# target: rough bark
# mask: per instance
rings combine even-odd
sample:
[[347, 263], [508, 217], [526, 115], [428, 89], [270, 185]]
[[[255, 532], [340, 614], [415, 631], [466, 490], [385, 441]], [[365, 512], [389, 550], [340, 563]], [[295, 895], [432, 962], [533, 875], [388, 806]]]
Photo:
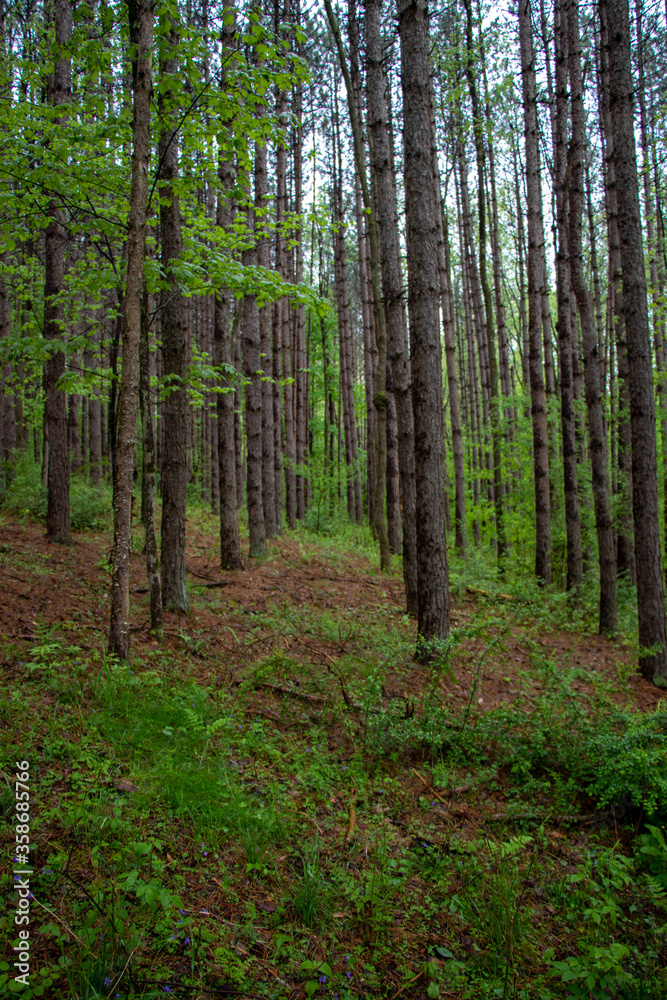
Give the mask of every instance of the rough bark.
[[629, 369], [629, 386], [632, 445], [633, 508], [637, 581], [640, 666], [643, 675], [661, 687], [667, 687], [667, 638], [661, 560], [658, 503], [655, 404], [653, 390], [651, 349], [633, 118], [633, 83], [631, 69], [630, 34], [627, 0], [600, 0], [599, 7], [601, 19], [606, 29], [609, 59], [609, 104], [614, 147], [613, 155], [617, 185], [618, 223], [621, 251], [623, 302]]
[[568, 233], [568, 168], [567, 145], [569, 111], [568, 92], [567, 0], [558, 0], [555, 12], [555, 52], [556, 108], [553, 131], [554, 145], [554, 181], [556, 205], [556, 229], [557, 321], [561, 410], [561, 435], [562, 443], [567, 554], [566, 586], [568, 591], [576, 591], [582, 582], [581, 522], [579, 509], [576, 434], [572, 364], [571, 297]]
[[141, 509], [145, 540], [146, 564], [150, 598], [151, 630], [158, 638], [162, 636], [163, 623], [160, 573], [158, 567], [158, 556], [156, 530], [157, 467], [153, 419], [153, 408], [151, 403], [148, 304], [148, 295], [144, 288], [142, 299], [140, 342], [140, 381], [139, 390], [143, 445], [142, 456], [142, 488]]
[[634, 584], [636, 576], [632, 523], [631, 429], [630, 420], [628, 355], [627, 350], [623, 304], [621, 251], [618, 218], [617, 181], [614, 152], [614, 143], [609, 100], [609, 62], [606, 27], [602, 22], [600, 34], [599, 75], [598, 81], [600, 121], [603, 152], [605, 194], [608, 237], [608, 260], [610, 288], [614, 310], [614, 329], [618, 374], [617, 437], [616, 447], [617, 459], [616, 493], [619, 512], [617, 527], [617, 568], [619, 575], [626, 575]]
[[160, 69], [163, 86], [160, 93], [159, 104], [162, 127], [158, 147], [161, 177], [160, 196], [161, 262], [168, 284], [161, 292], [161, 323], [163, 370], [167, 392], [163, 407], [163, 430], [167, 445], [162, 456], [161, 479], [162, 508], [161, 541], [162, 600], [165, 608], [182, 613], [189, 611], [185, 563], [186, 497], [188, 478], [188, 433], [189, 411], [186, 390], [183, 380], [186, 373], [188, 349], [184, 298], [175, 271], [182, 254], [180, 203], [177, 191], [178, 177], [178, 155], [177, 114], [173, 108], [170, 88], [178, 73], [178, 58], [175, 50], [180, 40], [173, 25], [167, 44], [167, 52]]
[[442, 435], [442, 381], [439, 324], [439, 284], [437, 262], [437, 226], [431, 153], [428, 15], [425, 0], [397, 0], [401, 48], [401, 80], [404, 116], [404, 172], [408, 261], [408, 298], [415, 435], [416, 513], [418, 571], [418, 618], [419, 644], [417, 655], [428, 659], [433, 654], [431, 640], [445, 639], [449, 632], [449, 599], [447, 553], [445, 535], [444, 446]]
[[503, 573], [507, 550], [507, 544], [504, 521], [501, 451], [501, 414], [498, 381], [498, 365], [492, 294], [487, 269], [486, 197], [485, 192], [486, 158], [485, 127], [477, 89], [474, 58], [472, 0], [464, 0], [466, 15], [466, 53], [465, 70], [472, 107], [472, 122], [477, 164], [479, 248], [479, 273], [484, 302], [485, 329], [489, 371], [489, 405], [490, 411], [493, 460], [493, 493], [496, 527], [496, 548], [499, 570]]
[[[262, 374], [260, 354], [260, 319], [256, 296], [251, 294], [245, 296], [243, 306], [242, 332], [243, 344], [243, 368], [245, 380], [246, 482], [246, 498], [248, 514], [249, 544], [249, 556], [262, 559], [267, 552], [262, 491]], [[243, 252], [243, 263], [247, 266], [257, 266], [257, 251], [258, 219], [251, 205], [247, 210], [248, 239], [253, 243]], [[255, 150], [255, 163], [262, 148], [256, 143]]]
[[[49, 540], [66, 544], [71, 544], [70, 525], [70, 475], [68, 441], [68, 420], [66, 395], [57, 385], [65, 370], [65, 353], [54, 345], [63, 340], [63, 305], [56, 299], [64, 285], [68, 235], [65, 210], [60, 201], [55, 198], [50, 201], [47, 211], [50, 219], [45, 235], [44, 246], [45, 269], [44, 304], [44, 339], [53, 345], [44, 366], [44, 390], [45, 396], [44, 429], [48, 450], [46, 535]], [[47, 88], [49, 101], [54, 108], [63, 110], [58, 113], [55, 124], [63, 120], [66, 106], [70, 103], [72, 85], [71, 58], [67, 48], [72, 36], [72, 10], [69, 0], [54, 0], [53, 11], [56, 50], [52, 75], [49, 79]], [[5, 450], [7, 450], [7, 433], [5, 433]]]
[[386, 82], [383, 70], [380, 30], [381, 0], [365, 0], [366, 26], [367, 96], [372, 169], [377, 193], [377, 215], [382, 265], [382, 289], [386, 321], [388, 362], [390, 366], [397, 418], [399, 468], [403, 513], [403, 573], [408, 613], [416, 615], [418, 610], [418, 582], [416, 542], [416, 506], [414, 448], [414, 422], [403, 280], [397, 219], [396, 184], [392, 164], [387, 103], [385, 95]]
[[[299, 304], [295, 311], [295, 351], [294, 366], [295, 388], [295, 451], [297, 467], [304, 471], [308, 461], [308, 426], [305, 307]], [[294, 192], [294, 212], [296, 216], [294, 278], [298, 284], [303, 278], [303, 232], [302, 219], [303, 197], [303, 132], [302, 85], [299, 81], [294, 88], [294, 114], [295, 120], [293, 150]], [[304, 520], [306, 509], [307, 477], [301, 471], [296, 478], [296, 515], [299, 520]]]
[[[235, 419], [235, 381], [233, 369], [232, 336], [232, 292], [226, 288], [220, 288], [215, 295], [213, 340], [214, 364], [226, 367], [226, 373], [222, 374], [220, 388], [226, 390], [217, 394], [217, 421], [221, 567], [225, 569], [242, 569], [238, 515], [236, 474]], [[233, 197], [235, 182], [235, 169], [232, 151], [228, 148], [226, 132], [223, 128], [219, 141], [218, 176], [220, 184], [216, 210], [216, 225], [225, 231], [232, 225], [235, 207]], [[225, 7], [221, 34], [222, 66], [220, 85], [222, 90], [229, 85], [228, 79], [232, 65], [236, 29], [234, 5], [228, 2]]]
[[[449, 409], [455, 479], [455, 547], [459, 555], [465, 556], [466, 548], [465, 482], [464, 456], [458, 379], [456, 367], [455, 344], [452, 310], [449, 233], [444, 200], [441, 190], [433, 97], [431, 92], [431, 147], [434, 196], [436, 207], [437, 247], [440, 300], [445, 347]], [[447, 516], [447, 530], [450, 530], [450, 518]], [[446, 481], [445, 485], [446, 499], [448, 496], [448, 486]], [[449, 514], [449, 503], [447, 503], [447, 515]], [[445, 476], [448, 471], [445, 464]]]
[[529, 356], [535, 497], [535, 512], [536, 550], [535, 573], [538, 580], [546, 584], [551, 583], [551, 530], [549, 476], [549, 446], [541, 344], [542, 322], [542, 296], [544, 239], [536, 94], [535, 65], [529, 0], [519, 0], [519, 18], [526, 158], [526, 175], [528, 230]]
[[[296, 525], [296, 447], [294, 413], [294, 395], [292, 361], [292, 351], [289, 316], [289, 302], [285, 299], [279, 303], [279, 320], [282, 367], [284, 427], [284, 436], [283, 440], [285, 459], [284, 467], [285, 481], [285, 511], [289, 528], [293, 530]], [[277, 221], [276, 268], [286, 281], [288, 277], [288, 267], [286, 243], [280, 224], [287, 209], [286, 168], [286, 150], [282, 143], [278, 148], [277, 159], [276, 214]], [[284, 107], [285, 115], [287, 106], [285, 98]]]
[[346, 59], [340, 31], [330, 1], [325, 0], [325, 7], [330, 27], [336, 43], [341, 69], [345, 82], [353, 139], [355, 163], [360, 182], [365, 211], [368, 215], [370, 251], [370, 264], [376, 339], [378, 356], [374, 402], [377, 414], [377, 446], [374, 509], [374, 526], [379, 543], [381, 569], [390, 570], [391, 558], [385, 514], [386, 466], [386, 415], [388, 403], [386, 388], [387, 343], [386, 322], [382, 299], [378, 227], [367, 177], [365, 152], [359, 114], [355, 102], [354, 91]]
[[607, 463], [607, 447], [602, 408], [602, 389], [600, 373], [598, 343], [592, 299], [584, 271], [582, 244], [582, 222], [584, 206], [584, 165], [585, 119], [577, 0], [569, 0], [567, 8], [568, 56], [572, 111], [572, 131], [570, 149], [569, 228], [568, 236], [570, 275], [577, 302], [580, 318], [584, 360], [584, 370], [593, 494], [598, 545], [600, 580], [599, 629], [601, 634], [614, 635], [617, 625], [616, 566]]
[[[266, 538], [275, 536], [277, 532], [276, 520], [275, 485], [273, 387], [272, 378], [273, 372], [272, 349], [272, 308], [266, 305], [259, 309], [260, 339], [261, 392], [262, 398], [262, 498]], [[257, 237], [257, 263], [268, 269], [270, 265], [270, 250], [268, 234], [264, 228], [264, 213], [268, 196], [267, 150], [263, 144], [257, 147], [255, 167], [255, 210], [258, 228]]]
[[109, 647], [121, 660], [128, 660], [130, 640], [129, 611], [129, 583], [131, 540], [131, 508], [139, 382], [139, 349], [148, 184], [148, 169], [150, 157], [150, 116], [152, 87], [151, 52], [153, 41], [153, 6], [146, 0], [130, 0], [128, 5], [130, 40], [135, 48], [133, 67], [133, 106], [132, 173], [130, 195], [130, 211], [127, 242], [127, 272], [122, 331], [123, 364], [118, 407], [116, 457], [116, 471], [114, 481], [114, 543], [111, 588], [111, 612]]

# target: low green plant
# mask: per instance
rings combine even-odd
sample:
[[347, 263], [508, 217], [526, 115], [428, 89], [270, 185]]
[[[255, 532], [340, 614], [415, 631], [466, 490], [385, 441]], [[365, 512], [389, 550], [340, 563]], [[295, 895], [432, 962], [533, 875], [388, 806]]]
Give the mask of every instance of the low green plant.
[[587, 783], [587, 791], [598, 800], [599, 807], [628, 800], [635, 806], [641, 808], [648, 817], [667, 811], [667, 712], [662, 710], [651, 713], [620, 712], [603, 728], [599, 729], [590, 739], [588, 751], [594, 777]]
[[318, 843], [316, 843], [300, 857], [303, 875], [300, 880], [296, 881], [292, 898], [292, 906], [297, 919], [308, 928], [318, 928], [327, 918], [330, 911], [328, 885], [319, 865], [318, 850]]
[[638, 856], [643, 865], [648, 868], [656, 888], [667, 896], [667, 842], [664, 831], [664, 826], [647, 825], [647, 832], [638, 836], [636, 840]]
[[614, 942], [606, 946], [598, 946], [592, 945], [585, 947], [583, 955], [570, 957], [562, 961], [554, 961], [555, 950], [551, 947], [545, 954], [545, 959], [551, 966], [551, 975], [558, 978], [568, 991], [565, 996], [565, 1000], [611, 1000], [618, 995], [617, 989], [623, 974], [623, 963], [631, 956], [628, 947], [618, 942]]
[[[42, 482], [41, 469], [29, 452], [21, 451], [15, 458], [11, 472], [10, 483], [2, 505], [4, 510], [19, 516], [44, 520], [47, 512], [47, 491]], [[108, 484], [93, 485], [82, 473], [71, 477], [70, 484], [70, 527], [75, 530], [103, 530], [109, 526], [111, 518], [111, 491]]]

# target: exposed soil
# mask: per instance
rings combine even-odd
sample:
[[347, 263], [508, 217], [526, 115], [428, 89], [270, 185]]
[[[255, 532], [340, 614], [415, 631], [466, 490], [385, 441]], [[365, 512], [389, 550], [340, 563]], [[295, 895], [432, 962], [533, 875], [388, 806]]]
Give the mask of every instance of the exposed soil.
[[[221, 654], [233, 683], [236, 670], [278, 648], [327, 671], [348, 651], [344, 634], [337, 643], [318, 636], [281, 635], [256, 627], [252, 617], [275, 606], [326, 611], [348, 609], [351, 619], [366, 620], [380, 606], [391, 609], [408, 634], [414, 632], [414, 624], [404, 616], [402, 580], [396, 575], [385, 577], [365, 558], [348, 556], [334, 565], [313, 546], [291, 538], [269, 541], [270, 558], [261, 563], [246, 558], [243, 572], [225, 572], [217, 568], [217, 538], [193, 525], [188, 536], [188, 581], [193, 584], [192, 613], [187, 616], [165, 613], [164, 647], [179, 651], [189, 647], [202, 675], [211, 669], [198, 647]], [[108, 623], [110, 539], [104, 535], [76, 534], [71, 548], [47, 543], [41, 523], [6, 520], [0, 526], [0, 634], [16, 646], [16, 662], [38, 641], [40, 628], [58, 625], [63, 637], [85, 649], [104, 646]], [[543, 631], [516, 623], [529, 618], [529, 608], [516, 609], [507, 598], [495, 599], [475, 591], [452, 603], [452, 625], [461, 627], [477, 619], [480, 602], [495, 604], [495, 617], [507, 627], [500, 649], [485, 657], [481, 670], [477, 661], [482, 642], [465, 638], [453, 662], [453, 676], [442, 679], [443, 689], [455, 703], [469, 700], [473, 680], [477, 674], [474, 695], [482, 709], [492, 709], [519, 696], [515, 678], [529, 667], [531, 657], [544, 656], [563, 666], [594, 672], [615, 689], [611, 694], [620, 704], [651, 711], [662, 697], [660, 691], [632, 670], [632, 660], [627, 648], [602, 636], [555, 630]], [[136, 651], [157, 645], [151, 633], [144, 558], [133, 551], [131, 586], [132, 643]], [[407, 698], [418, 691], [431, 672], [409, 660], [385, 688], [386, 698]], [[574, 681], [575, 690], [593, 691], [588, 680]], [[233, 638], [237, 633], [245, 637], [242, 650]], [[259, 633], [249, 647], [247, 633]], [[181, 633], [195, 637], [188, 647]]]

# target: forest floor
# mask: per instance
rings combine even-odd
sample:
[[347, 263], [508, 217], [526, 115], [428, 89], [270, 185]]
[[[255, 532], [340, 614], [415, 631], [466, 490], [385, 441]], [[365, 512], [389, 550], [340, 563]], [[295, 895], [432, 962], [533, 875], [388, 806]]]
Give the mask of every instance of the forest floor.
[[199, 510], [189, 520], [187, 565], [191, 613], [166, 615], [164, 640], [151, 636], [139, 526], [132, 558], [132, 661], [119, 666], [105, 653], [109, 600], [109, 533], [78, 532], [70, 549], [45, 543], [42, 523], [3, 516], [0, 526], [0, 740], [6, 751], [0, 809], [5, 878], [11, 878], [14, 760], [30, 764], [32, 893], [29, 988], [12, 979], [13, 910], [0, 917], [9, 946], [0, 967], [0, 995], [59, 997], [255, 996], [281, 998], [560, 997], [667, 997], [667, 847], [663, 834], [667, 801], [667, 714], [657, 689], [636, 674], [632, 649], [575, 628], [548, 594], [507, 582], [474, 584], [462, 573], [453, 576], [452, 639], [428, 668], [414, 661], [415, 623], [404, 614], [402, 578], [379, 574], [365, 533], [324, 538], [302, 530], [269, 542], [269, 557], [236, 573], [219, 571], [214, 519]]

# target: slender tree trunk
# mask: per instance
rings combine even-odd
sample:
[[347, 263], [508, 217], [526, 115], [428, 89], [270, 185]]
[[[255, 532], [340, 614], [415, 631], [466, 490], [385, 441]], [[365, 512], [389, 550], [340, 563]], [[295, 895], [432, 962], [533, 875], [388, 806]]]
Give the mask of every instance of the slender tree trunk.
[[[68, 445], [68, 422], [66, 393], [57, 385], [65, 370], [65, 353], [52, 347], [44, 366], [44, 384], [45, 400], [44, 427], [48, 448], [47, 498], [46, 533], [49, 540], [66, 544], [71, 544], [70, 525], [70, 469]], [[55, 197], [48, 205], [49, 224], [46, 230], [44, 245], [45, 270], [44, 305], [44, 339], [54, 345], [63, 340], [63, 305], [56, 299], [64, 287], [65, 266], [68, 237], [65, 209]], [[58, 110], [56, 123], [64, 119], [66, 105], [70, 104], [72, 83], [71, 60], [68, 49], [72, 33], [72, 10], [69, 0], [54, 0], [55, 45], [54, 68], [47, 87], [50, 104]], [[9, 439], [5, 428], [5, 451]]]
[[608, 238], [608, 260], [610, 283], [614, 308], [614, 327], [618, 374], [617, 441], [617, 506], [619, 510], [617, 529], [617, 569], [619, 574], [627, 575], [632, 583], [637, 582], [633, 541], [632, 512], [631, 436], [629, 390], [629, 376], [621, 277], [622, 266], [618, 216], [618, 190], [614, 152], [614, 144], [609, 97], [609, 65], [606, 27], [601, 23], [599, 63], [599, 97]]
[[498, 368], [492, 294], [487, 272], [487, 251], [485, 179], [486, 169], [485, 128], [477, 91], [474, 61], [472, 0], [463, 0], [466, 11], [466, 55], [465, 70], [472, 106], [473, 128], [477, 165], [479, 245], [479, 266], [480, 282], [484, 300], [485, 331], [489, 370], [489, 404], [490, 410], [493, 459], [493, 492], [496, 526], [496, 548], [499, 570], [503, 573], [507, 550], [507, 544], [504, 521], [501, 451], [501, 413], [498, 384]]
[[[244, 297], [242, 326], [243, 342], [243, 369], [246, 380], [245, 391], [246, 467], [246, 495], [248, 514], [249, 542], [249, 556], [262, 559], [267, 552], [262, 491], [262, 376], [260, 353], [260, 320], [257, 299], [253, 294]], [[253, 240], [253, 245], [243, 253], [244, 266], [257, 266], [257, 244], [259, 217], [250, 206], [247, 212], [249, 238]], [[260, 146], [255, 144], [255, 168], [262, 151]], [[257, 185], [254, 192], [257, 199]]]
[[325, 0], [325, 7], [330, 27], [336, 43], [342, 72], [345, 81], [354, 147], [355, 162], [361, 186], [365, 212], [368, 214], [369, 228], [371, 281], [373, 293], [375, 328], [378, 357], [374, 402], [377, 413], [377, 452], [374, 509], [375, 526], [380, 548], [380, 562], [382, 570], [390, 570], [391, 559], [385, 514], [386, 466], [386, 414], [389, 401], [386, 388], [387, 343], [385, 314], [382, 300], [378, 228], [367, 178], [365, 154], [360, 120], [355, 103], [354, 91], [347, 64], [340, 32], [330, 0]]
[[554, 124], [554, 151], [557, 245], [556, 256], [559, 366], [560, 372], [561, 423], [567, 551], [567, 565], [566, 584], [567, 590], [576, 592], [582, 582], [581, 522], [579, 508], [576, 435], [572, 363], [571, 303], [570, 266], [568, 236], [568, 168], [567, 145], [569, 109], [568, 86], [567, 0], [558, 0], [555, 12], [556, 112]]
[[148, 302], [148, 295], [145, 287], [142, 296], [141, 326], [139, 351], [140, 373], [139, 392], [143, 442], [142, 457], [142, 488], [141, 509], [145, 538], [146, 564], [150, 598], [151, 630], [157, 637], [162, 637], [163, 623], [160, 573], [158, 567], [158, 555], [156, 533], [157, 468], [152, 408], [150, 397], [150, 368]]
[[148, 193], [148, 170], [150, 158], [150, 114], [152, 89], [151, 52], [153, 41], [153, 6], [146, 0], [131, 0], [128, 6], [130, 42], [134, 48], [133, 75], [134, 104], [130, 209], [127, 244], [127, 272], [122, 331], [123, 363], [118, 411], [116, 457], [116, 470], [114, 482], [114, 541], [111, 589], [111, 610], [109, 649], [122, 660], [128, 660], [130, 640], [129, 611], [129, 592], [131, 537], [131, 510], [136, 424], [139, 390], [139, 349], [145, 248], [146, 212]]
[[184, 298], [177, 278], [177, 267], [182, 255], [182, 243], [178, 178], [178, 156], [177, 113], [172, 104], [174, 99], [172, 91], [178, 74], [178, 58], [176, 50], [180, 40], [173, 24], [167, 44], [167, 53], [161, 65], [160, 115], [163, 125], [159, 142], [160, 165], [162, 182], [160, 203], [161, 259], [168, 286], [163, 289], [161, 299], [161, 322], [163, 369], [167, 390], [163, 408], [163, 428], [167, 446], [162, 457], [161, 480], [162, 506], [161, 541], [162, 596], [164, 608], [187, 614], [189, 605], [186, 583], [185, 548], [186, 520], [186, 494], [189, 475], [188, 464], [188, 431], [189, 411], [185, 386], [182, 382], [186, 372], [188, 348]]
[[[640, 137], [642, 152], [642, 164], [644, 207], [649, 258], [649, 276], [652, 289], [654, 350], [658, 374], [656, 387], [657, 393], [658, 417], [660, 424], [663, 491], [663, 520], [664, 542], [667, 549], [667, 385], [666, 328], [664, 306], [664, 273], [665, 261], [660, 255], [662, 228], [661, 213], [657, 211], [651, 186], [651, 163], [646, 102], [646, 89], [643, 23], [642, 18], [643, 13], [641, 0], [635, 0], [635, 19], [637, 38], [638, 86], [637, 90], [640, 112]], [[653, 138], [653, 151], [656, 156], [657, 144]], [[656, 201], [658, 188], [656, 177]]]
[[236, 384], [234, 394], [234, 441], [236, 476], [236, 496], [237, 510], [243, 506], [244, 483], [244, 450], [241, 415], [242, 400], [241, 393], [242, 368], [240, 326], [243, 314], [243, 304], [239, 303], [235, 308], [232, 329], [232, 347], [236, 372]]
[[[267, 537], [274, 537], [277, 532], [275, 517], [276, 510], [275, 493], [275, 474], [273, 413], [272, 310], [267, 304], [259, 309], [260, 337], [260, 366], [263, 373], [261, 383], [262, 407], [262, 497], [265, 529]], [[267, 151], [265, 145], [257, 146], [257, 155], [255, 167], [255, 206], [258, 231], [257, 257], [259, 265], [269, 269], [270, 265], [270, 253], [269, 238], [263, 221], [268, 195]]]
[[439, 282], [444, 334], [449, 398], [449, 410], [452, 435], [452, 446], [455, 480], [455, 547], [459, 555], [465, 556], [466, 548], [465, 477], [463, 439], [461, 421], [458, 379], [456, 368], [455, 345], [452, 311], [449, 238], [446, 212], [440, 189], [440, 178], [436, 147], [433, 141], [433, 168], [437, 214], [436, 218], [437, 234]]
[[[217, 394], [217, 427], [221, 565], [223, 569], [242, 569], [237, 498], [235, 428], [235, 385], [238, 380], [233, 377], [232, 328], [232, 294], [229, 289], [221, 288], [215, 294], [213, 340], [214, 364], [226, 367], [228, 374], [222, 376], [220, 388], [226, 390]], [[224, 231], [231, 227], [234, 217], [235, 170], [232, 151], [227, 145], [224, 129], [219, 140], [218, 176], [220, 183], [216, 211], [216, 225]], [[220, 87], [224, 91], [232, 64], [236, 33], [235, 8], [228, 0], [224, 10], [221, 36], [222, 66]]]
[[[302, 471], [296, 478], [296, 517], [303, 522], [306, 510], [306, 491], [307, 477], [304, 473], [308, 457], [307, 438], [308, 422], [306, 382], [305, 306], [298, 305], [295, 312], [295, 438], [296, 463]], [[303, 186], [302, 168], [303, 142], [302, 84], [298, 82], [294, 89], [294, 104], [295, 130], [293, 147], [294, 155], [294, 210], [296, 218], [295, 249], [295, 281], [299, 284], [303, 279], [303, 233], [302, 216]]]
[[524, 218], [521, 197], [521, 191], [519, 181], [519, 172], [517, 163], [518, 155], [516, 150], [513, 146], [513, 159], [517, 221], [517, 249], [519, 280], [519, 318], [520, 344], [523, 382], [525, 390], [530, 391], [529, 345], [528, 338], [528, 325], [526, 315], [525, 257], [525, 245]]
[[519, 0], [519, 21], [525, 130], [528, 230], [529, 355], [535, 496], [536, 559], [535, 568], [536, 578], [546, 584], [551, 583], [551, 529], [549, 477], [549, 448], [545, 392], [542, 365], [541, 335], [542, 331], [542, 297], [544, 240], [535, 75], [535, 65], [529, 0]]
[[[296, 458], [296, 446], [294, 412], [294, 394], [292, 364], [292, 349], [290, 327], [290, 308], [288, 302], [285, 298], [282, 302], [281, 328], [282, 332], [282, 368], [284, 423], [285, 467], [285, 504], [288, 527], [293, 530], [296, 526], [296, 474], [295, 470]], [[283, 205], [286, 200], [286, 193], [283, 193]]]
[[383, 71], [380, 30], [381, 0], [365, 0], [366, 24], [367, 96], [372, 165], [377, 195], [377, 215], [382, 264], [382, 288], [386, 315], [387, 349], [397, 416], [399, 468], [403, 510], [403, 572], [408, 613], [418, 615], [418, 587], [414, 445], [414, 422], [407, 334], [397, 215], [395, 176], [392, 167], [387, 104], [385, 94], [386, 82]]
[[400, 499], [397, 413], [390, 368], [388, 368], [387, 379], [387, 385], [390, 398], [387, 413], [387, 481], [386, 485], [388, 534], [391, 553], [397, 555], [401, 553], [402, 541]]
[[[7, 484], [5, 480], [5, 464], [11, 455], [9, 448], [5, 449], [5, 441], [11, 442], [11, 438], [6, 432], [9, 426], [8, 414], [9, 406], [8, 378], [9, 374], [9, 365], [0, 367], [0, 498], [4, 493], [4, 489]], [[0, 281], [0, 345], [11, 336], [11, 307], [8, 289], [4, 281]], [[7, 263], [6, 256], [3, 260], [3, 264]]]
[[442, 436], [442, 381], [439, 325], [439, 286], [437, 262], [437, 225], [431, 150], [428, 15], [425, 0], [397, 0], [401, 48], [401, 79], [404, 115], [404, 172], [408, 261], [408, 302], [410, 322], [413, 408], [415, 429], [416, 523], [417, 529], [419, 658], [430, 659], [435, 652], [430, 641], [446, 638], [449, 632], [449, 596], [447, 554], [445, 534], [444, 447]]
[[667, 687], [667, 638], [661, 561], [657, 479], [656, 431], [650, 336], [634, 131], [629, 18], [627, 0], [599, 0], [600, 17], [606, 29], [609, 59], [609, 92], [611, 125], [613, 134], [623, 289], [623, 308], [627, 339], [632, 450], [633, 506], [637, 577], [640, 666], [643, 675], [661, 687]]
[[584, 371], [592, 476], [592, 483], [599, 556], [600, 586], [599, 629], [601, 634], [614, 635], [617, 624], [616, 566], [607, 463], [607, 445], [603, 419], [597, 336], [592, 300], [584, 272], [581, 231], [584, 203], [584, 150], [585, 122], [577, 0], [569, 0], [567, 11], [570, 79], [572, 110], [572, 132], [570, 148], [569, 236], [570, 275], [580, 315], [584, 358]]

